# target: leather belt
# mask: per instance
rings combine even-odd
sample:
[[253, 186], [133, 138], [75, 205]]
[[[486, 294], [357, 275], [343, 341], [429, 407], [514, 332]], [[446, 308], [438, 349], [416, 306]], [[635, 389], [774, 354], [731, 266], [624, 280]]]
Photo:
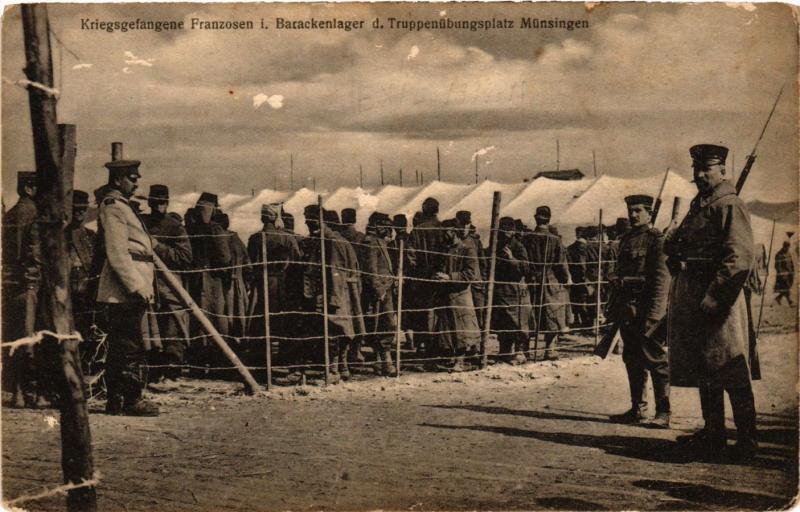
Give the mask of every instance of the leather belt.
[[129, 253], [133, 261], [144, 262], [154, 262], [153, 256], [130, 252], [131, 253]]

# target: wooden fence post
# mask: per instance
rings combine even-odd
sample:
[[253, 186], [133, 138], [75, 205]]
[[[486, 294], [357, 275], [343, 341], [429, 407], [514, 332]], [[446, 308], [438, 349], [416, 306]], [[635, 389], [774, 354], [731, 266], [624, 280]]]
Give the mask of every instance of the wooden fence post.
[[326, 385], [330, 385], [330, 360], [329, 337], [328, 314], [328, 303], [326, 261], [326, 254], [324, 230], [324, 212], [322, 204], [322, 197], [318, 194], [318, 207], [319, 211], [318, 218], [320, 234], [320, 259], [322, 287], [323, 330], [324, 352], [324, 361], [325, 365], [324, 372]]
[[486, 288], [486, 308], [484, 314], [484, 326], [481, 336], [481, 347], [480, 345], [481, 356], [480, 367], [485, 368], [488, 364], [488, 360], [487, 347], [491, 326], [495, 273], [496, 269], [497, 234], [499, 219], [499, 212], [501, 201], [501, 192], [495, 191], [493, 195], [493, 199], [491, 217], [491, 224], [489, 241], [490, 259], [488, 282]]
[[267, 376], [266, 387], [268, 391], [271, 388], [272, 382], [271, 338], [270, 325], [270, 313], [268, 277], [267, 252], [266, 232], [262, 231], [262, 253], [263, 271], [262, 275], [264, 300], [263, 299], [264, 321], [264, 328], [266, 343], [266, 370]]
[[396, 362], [397, 378], [399, 378], [401, 373], [401, 343], [402, 321], [403, 277], [404, 265], [403, 261], [404, 257], [404, 239], [401, 238], [399, 242], [398, 275], [397, 273], [398, 283], [397, 304], [396, 327], [396, 331], [395, 335], [396, 339]]
[[603, 210], [599, 209], [599, 224], [598, 257], [598, 273], [596, 293], [597, 298], [596, 303], [595, 334], [594, 347], [597, 347], [599, 341], [600, 321], [601, 301], [602, 279], [602, 263], [603, 241]]
[[[29, 102], [38, 185], [37, 207], [43, 262], [42, 282], [43, 298], [41, 305], [45, 312], [46, 327], [60, 335], [71, 335], [74, 330], [70, 292], [70, 269], [68, 251], [64, 229], [71, 217], [72, 189], [76, 143], [76, 129], [74, 125], [57, 125], [56, 105], [58, 99], [48, 91], [28, 86]], [[57, 347], [62, 373], [63, 395], [59, 403], [61, 420], [62, 469], [65, 482], [77, 484], [94, 478], [91, 438], [82, 369], [78, 352], [79, 340], [65, 340]], [[26, 63], [25, 72], [28, 80], [50, 88], [54, 87], [47, 4], [21, 4]], [[96, 510], [96, 492], [93, 486], [68, 490], [67, 507], [69, 511], [92, 512]]]

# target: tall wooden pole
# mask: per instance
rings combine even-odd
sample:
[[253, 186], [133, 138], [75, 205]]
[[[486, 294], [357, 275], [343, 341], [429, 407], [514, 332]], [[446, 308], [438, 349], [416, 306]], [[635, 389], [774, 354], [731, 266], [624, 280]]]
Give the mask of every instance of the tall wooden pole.
[[475, 184], [478, 184], [478, 173], [479, 159], [479, 155], [478, 157], [477, 152], [476, 150], [475, 161]]
[[318, 195], [318, 199], [320, 240], [320, 257], [322, 289], [323, 329], [324, 355], [324, 361], [325, 365], [324, 372], [326, 384], [330, 385], [330, 361], [329, 338], [328, 311], [327, 275], [325, 238], [324, 229], [325, 228], [321, 195]]
[[773, 219], [768, 253], [767, 254], [766, 266], [767, 266], [764, 282], [763, 290], [761, 296], [761, 302], [759, 306], [759, 312], [756, 327], [756, 339], [760, 331], [764, 303], [766, 302], [767, 288], [767, 283], [769, 276], [769, 272], [772, 259], [772, 253], [775, 229], [776, 225], [776, 219]]
[[266, 387], [269, 391], [271, 387], [272, 379], [271, 339], [270, 322], [269, 288], [268, 283], [268, 260], [266, 232], [262, 231], [261, 235], [262, 247], [262, 259], [263, 267], [262, 278], [264, 299], [263, 301], [264, 323], [264, 328], [266, 344], [265, 348], [266, 352], [266, 370], [267, 376]]
[[359, 164], [359, 170], [360, 186], [363, 190], [363, 184], [364, 186], [363, 179], [363, 168], [361, 164]]
[[419, 185], [419, 173], [418, 169], [415, 169], [415, 185]]
[[399, 184], [402, 188], [403, 184], [403, 172], [401, 167], [399, 170]]
[[290, 153], [290, 191], [294, 191], [293, 170], [293, 154]]
[[489, 239], [490, 260], [488, 280], [486, 290], [486, 307], [484, 319], [484, 326], [481, 337], [481, 367], [485, 368], [488, 363], [487, 344], [491, 327], [494, 286], [496, 267], [497, 235], [499, 219], [499, 212], [501, 201], [501, 192], [495, 190], [493, 197], [491, 220], [490, 241]]
[[395, 338], [396, 340], [396, 368], [397, 376], [399, 379], [401, 372], [401, 343], [402, 321], [403, 280], [404, 274], [404, 239], [401, 238], [399, 242], [399, 247], [398, 270], [397, 276], [398, 282], [396, 326]]
[[[29, 102], [38, 184], [37, 207], [43, 257], [42, 306], [48, 328], [61, 335], [73, 334], [74, 330], [70, 292], [70, 270], [69, 253], [63, 228], [71, 219], [72, 185], [76, 144], [76, 129], [74, 125], [58, 125], [56, 111], [57, 99], [41, 89], [28, 86]], [[65, 482], [77, 484], [94, 477], [92, 449], [84, 380], [79, 356], [77, 340], [67, 340], [57, 345], [62, 373], [60, 377], [63, 396], [59, 402], [62, 452], [62, 469]], [[53, 73], [47, 8], [46, 4], [21, 4], [26, 62], [25, 72], [28, 80], [53, 88]], [[96, 511], [96, 492], [93, 486], [68, 491], [67, 506], [69, 511], [92, 512]]]
[[384, 186], [384, 176], [383, 163], [381, 159], [380, 162], [380, 180], [381, 186]]
[[437, 180], [441, 182], [441, 166], [440, 151], [438, 145], [437, 147]]
[[602, 275], [602, 261], [603, 239], [603, 210], [599, 209], [599, 222], [598, 259], [598, 269], [597, 267], [598, 274], [596, 291], [597, 297], [596, 304], [595, 337], [594, 346], [596, 347], [599, 342], [600, 321], [601, 301]]
[[558, 138], [556, 141], [556, 149], [557, 153], [556, 158], [556, 170], [559, 171], [560, 169], [560, 146]]
[[596, 161], [595, 150], [592, 150], [593, 166], [593, 174], [596, 179], [597, 177], [597, 172]]

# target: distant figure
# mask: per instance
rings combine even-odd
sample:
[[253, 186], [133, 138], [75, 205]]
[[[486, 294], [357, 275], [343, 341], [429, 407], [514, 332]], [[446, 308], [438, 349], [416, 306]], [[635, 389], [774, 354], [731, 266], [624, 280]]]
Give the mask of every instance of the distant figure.
[[793, 305], [790, 294], [794, 280], [794, 265], [790, 253], [790, 245], [789, 241], [784, 241], [782, 247], [775, 256], [774, 266], [776, 273], [776, 279], [774, 287], [774, 291], [776, 294], [776, 303], [781, 304], [780, 300], [785, 297], [789, 305]]
[[528, 256], [524, 246], [514, 235], [515, 228], [514, 219], [510, 217], [501, 217], [499, 223], [496, 256], [495, 285], [493, 297], [493, 306], [494, 310], [491, 320], [492, 330], [496, 331], [499, 344], [498, 360], [512, 364], [523, 364], [527, 361], [526, 354], [528, 349], [529, 321], [531, 310], [530, 297], [526, 281], [529, 271]]
[[590, 326], [587, 302], [587, 293], [585, 279], [587, 252], [587, 243], [583, 227], [577, 227], [575, 230], [576, 240], [566, 248], [567, 257], [572, 283], [570, 286], [570, 301], [574, 320], [573, 325], [578, 328]]

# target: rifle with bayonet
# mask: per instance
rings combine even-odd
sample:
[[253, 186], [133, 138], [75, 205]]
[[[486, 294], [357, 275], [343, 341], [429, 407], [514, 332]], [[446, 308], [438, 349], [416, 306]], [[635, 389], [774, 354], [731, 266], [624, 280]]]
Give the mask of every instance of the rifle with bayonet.
[[[620, 297], [624, 291], [636, 287], [644, 287], [644, 277], [624, 277], [615, 281], [615, 285], [612, 289], [611, 296], [609, 300], [609, 312], [612, 312], [612, 317], [614, 311], [621, 307], [619, 303]], [[605, 359], [615, 346], [618, 340], [619, 327], [615, 321], [608, 326], [602, 338], [598, 343], [593, 352], [596, 355]], [[654, 226], [662, 203], [662, 198], [670, 168], [668, 167], [665, 172], [653, 209], [651, 217], [651, 222]], [[651, 336], [658, 326], [658, 324], [645, 335]]]

